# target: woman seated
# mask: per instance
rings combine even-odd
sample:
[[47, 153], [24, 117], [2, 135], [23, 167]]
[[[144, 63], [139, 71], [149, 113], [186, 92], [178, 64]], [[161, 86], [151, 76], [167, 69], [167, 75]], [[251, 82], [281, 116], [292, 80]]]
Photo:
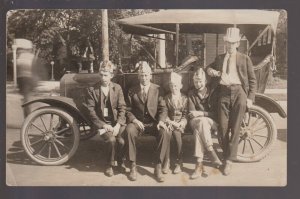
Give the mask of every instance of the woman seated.
[[212, 109], [210, 102], [210, 92], [206, 85], [207, 84], [206, 75], [203, 69], [199, 68], [195, 73], [193, 77], [194, 89], [189, 92], [188, 97], [188, 109], [189, 113], [188, 116], [190, 120], [190, 125], [192, 129], [195, 141], [194, 155], [197, 159], [195, 169], [192, 175], [191, 174], [191, 179], [196, 179], [202, 174], [203, 177], [207, 177], [208, 175], [203, 166], [203, 159], [205, 150], [207, 150], [209, 156], [213, 164], [219, 166], [222, 164], [217, 155], [213, 147], [213, 144], [211, 136], [211, 131], [217, 131], [217, 125], [214, 119], [216, 117], [215, 113]]

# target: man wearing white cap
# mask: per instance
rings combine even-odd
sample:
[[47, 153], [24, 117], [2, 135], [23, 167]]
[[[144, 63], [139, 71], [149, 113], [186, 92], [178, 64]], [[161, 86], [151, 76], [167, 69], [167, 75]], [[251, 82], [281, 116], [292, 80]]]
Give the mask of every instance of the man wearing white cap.
[[251, 107], [255, 98], [256, 80], [251, 60], [247, 55], [237, 52], [240, 42], [240, 29], [233, 27], [227, 29], [226, 35], [224, 38], [227, 53], [217, 57], [215, 61], [207, 67], [207, 74], [212, 77], [212, 86], [213, 90], [219, 93], [218, 112], [219, 131], [221, 140], [221, 145], [223, 149], [224, 157], [226, 161], [223, 173], [228, 176], [231, 172], [232, 166], [232, 161], [236, 160], [239, 140], [240, 128], [246, 109]]
[[129, 123], [126, 128], [125, 141], [128, 147], [128, 157], [131, 164], [131, 168], [129, 175], [129, 179], [133, 181], [137, 180], [136, 159], [136, 137], [142, 133], [146, 133], [152, 135], [156, 137], [157, 143], [155, 154], [155, 162], [156, 164], [154, 172], [156, 178], [158, 182], [163, 182], [164, 178], [162, 174], [162, 164], [167, 156], [168, 146], [170, 142], [170, 134], [164, 122], [165, 122], [167, 115], [167, 110], [165, 102], [163, 98], [163, 92], [159, 86], [150, 82], [152, 75], [151, 69], [149, 65], [145, 62], [140, 62], [138, 73], [139, 84], [129, 89], [128, 94], [128, 105], [129, 111], [127, 112], [127, 116]]
[[113, 77], [113, 69], [114, 65], [109, 61], [101, 62], [99, 72], [100, 77], [100, 81], [92, 87], [86, 88], [85, 99], [83, 105], [85, 108], [88, 117], [91, 121], [95, 130], [97, 130], [106, 143], [107, 155], [105, 174], [109, 177], [113, 176], [114, 174], [113, 168], [116, 156], [117, 160], [118, 168], [120, 172], [124, 172], [125, 169], [123, 163], [123, 147], [125, 143], [123, 137], [122, 139], [122, 134], [125, 129], [126, 119], [125, 115], [126, 109], [126, 104], [124, 98], [123, 92], [119, 84], [117, 84], [110, 81]]
[[[176, 152], [175, 167], [173, 171], [174, 174], [179, 174], [182, 170], [182, 135], [186, 126], [187, 122], [186, 116], [187, 112], [187, 97], [183, 94], [180, 91], [182, 87], [182, 76], [174, 72], [173, 71], [170, 75], [169, 87], [171, 92], [165, 96], [165, 100], [168, 111], [168, 117], [166, 121], [168, 125], [169, 129], [174, 137], [176, 144]], [[166, 158], [164, 164], [162, 172], [167, 174], [169, 170], [169, 162], [170, 144], [167, 153], [168, 158]]]

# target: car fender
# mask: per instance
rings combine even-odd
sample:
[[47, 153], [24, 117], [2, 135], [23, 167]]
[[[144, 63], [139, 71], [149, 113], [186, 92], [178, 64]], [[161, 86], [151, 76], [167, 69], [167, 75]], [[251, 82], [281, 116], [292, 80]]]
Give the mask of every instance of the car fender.
[[278, 103], [273, 99], [263, 94], [258, 93], [257, 92], [255, 96], [255, 100], [254, 104], [261, 107], [270, 113], [278, 113], [282, 118], [286, 118], [287, 116], [286, 112], [283, 109], [280, 105], [279, 103]]
[[23, 104], [22, 107], [23, 107], [36, 103], [44, 103], [54, 107], [57, 107], [67, 112], [79, 122], [86, 122], [87, 124], [91, 124], [90, 120], [83, 114], [80, 106], [82, 105], [80, 104], [76, 104], [74, 100], [70, 98], [59, 96], [49, 96], [45, 97], [38, 97], [31, 100]]

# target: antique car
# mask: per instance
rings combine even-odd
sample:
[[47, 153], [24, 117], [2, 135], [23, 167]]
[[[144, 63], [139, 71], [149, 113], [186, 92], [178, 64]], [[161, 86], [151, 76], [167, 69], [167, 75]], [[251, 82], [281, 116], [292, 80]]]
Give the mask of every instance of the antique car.
[[[252, 162], [261, 160], [269, 153], [277, 138], [277, 129], [271, 114], [276, 113], [283, 117], [287, 117], [286, 113], [276, 101], [264, 94], [269, 74], [275, 63], [275, 54], [276, 30], [279, 13], [274, 11], [250, 10], [165, 10], [157, 12], [123, 19], [116, 21], [125, 33], [158, 39], [169, 40], [174, 44], [174, 51], [170, 66], [165, 68], [156, 63], [155, 56], [150, 56], [154, 63], [152, 81], [160, 85], [167, 90], [167, 80], [171, 71], [175, 71], [183, 75], [183, 92], [187, 92], [192, 85], [192, 78], [193, 70], [197, 67], [204, 67], [213, 61], [216, 56], [224, 52], [224, 45], [222, 36], [228, 27], [237, 26], [242, 32], [241, 50], [250, 56], [253, 62], [258, 85], [254, 106], [248, 110], [244, 118], [241, 128], [237, 161]], [[21, 130], [21, 138], [24, 149], [30, 158], [41, 165], [60, 165], [69, 160], [77, 150], [80, 140], [88, 139], [96, 134], [82, 107], [83, 94], [82, 90], [100, 80], [97, 73], [67, 73], [60, 79], [60, 96], [53, 96], [37, 98], [22, 105], [27, 106], [34, 103], [41, 103], [45, 105], [33, 111], [25, 120]], [[186, 59], [179, 60], [180, 42], [193, 43], [194, 38], [200, 38], [203, 46], [197, 56], [187, 55]], [[121, 85], [125, 94], [131, 86], [137, 83], [137, 73], [123, 70], [115, 74], [115, 81]], [[164, 39], [157, 35], [165, 34]]]

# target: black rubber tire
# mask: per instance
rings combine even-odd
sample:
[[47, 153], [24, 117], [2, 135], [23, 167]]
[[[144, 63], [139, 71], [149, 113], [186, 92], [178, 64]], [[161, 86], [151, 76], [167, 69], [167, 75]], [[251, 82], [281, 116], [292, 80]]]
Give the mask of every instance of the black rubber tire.
[[[24, 149], [28, 156], [34, 161], [42, 165], [59, 165], [63, 164], [69, 160], [75, 153], [78, 147], [80, 138], [78, 126], [76, 120], [70, 115], [64, 111], [58, 108], [48, 106], [36, 110], [29, 114], [25, 120], [21, 129], [21, 141]], [[50, 115], [50, 120], [49, 124], [50, 126], [48, 130], [42, 116], [47, 116], [45, 115]], [[41, 153], [45, 151], [46, 145], [48, 146], [48, 157], [43, 156]], [[58, 123], [54, 129], [52, 125], [54, 116], [57, 119]], [[37, 150], [33, 146], [36, 145], [42, 145], [39, 149], [38, 154], [35, 154]], [[60, 130], [57, 128], [61, 127], [62, 122], [60, 121], [64, 121], [65, 128]], [[45, 136], [50, 130], [52, 129], [50, 138]], [[34, 134], [31, 133], [35, 132], [31, 128], [32, 125], [38, 131]], [[36, 121], [40, 121], [39, 123], [41, 127], [38, 127], [37, 124], [32, 124]], [[40, 138], [32, 143], [31, 141], [36, 137]], [[55, 154], [59, 157], [53, 158], [50, 157]], [[28, 136], [33, 136], [32, 140]]]
[[[267, 111], [260, 107], [254, 105], [249, 109], [249, 114], [253, 116], [252, 118], [259, 118], [254, 121], [250, 127], [244, 123], [242, 124], [241, 131], [239, 146], [238, 150], [237, 161], [242, 162], [254, 162], [259, 161], [266, 157], [270, 152], [276, 141], [277, 137], [277, 129], [274, 121], [270, 114]], [[251, 135], [250, 137], [244, 136], [243, 126], [248, 127]], [[258, 129], [262, 130], [264, 129], [268, 130], [263, 134], [255, 134], [259, 131]], [[251, 149], [251, 153], [245, 154], [245, 149], [247, 146]], [[262, 123], [266, 127], [264, 128], [260, 127]], [[254, 148], [255, 146], [261, 149], [255, 150]], [[257, 140], [260, 138], [260, 141]], [[247, 137], [247, 139], [244, 138]]]

